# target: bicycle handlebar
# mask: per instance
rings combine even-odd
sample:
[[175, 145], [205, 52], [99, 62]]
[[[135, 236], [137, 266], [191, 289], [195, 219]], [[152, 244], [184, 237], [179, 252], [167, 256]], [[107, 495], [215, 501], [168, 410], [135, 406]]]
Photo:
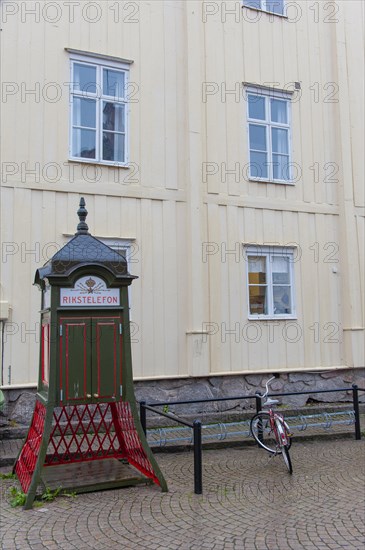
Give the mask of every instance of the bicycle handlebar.
[[265, 386], [266, 390], [265, 393], [261, 394], [258, 392], [256, 392], [256, 396], [257, 395], [262, 398], [266, 398], [269, 392], [269, 386], [270, 382], [276, 378], [276, 376], [273, 376], [266, 382]]

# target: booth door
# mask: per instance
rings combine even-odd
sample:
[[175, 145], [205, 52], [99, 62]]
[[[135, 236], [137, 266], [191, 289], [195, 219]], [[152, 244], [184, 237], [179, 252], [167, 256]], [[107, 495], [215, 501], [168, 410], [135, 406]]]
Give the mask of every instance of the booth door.
[[121, 319], [120, 315], [112, 316], [75, 316], [61, 317], [59, 334], [60, 340], [60, 402], [78, 404], [76, 403], [114, 401], [119, 399], [121, 392]]

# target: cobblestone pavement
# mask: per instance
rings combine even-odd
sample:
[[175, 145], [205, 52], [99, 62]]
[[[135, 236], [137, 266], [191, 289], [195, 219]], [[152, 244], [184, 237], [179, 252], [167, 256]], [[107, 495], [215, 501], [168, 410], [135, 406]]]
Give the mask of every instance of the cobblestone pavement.
[[203, 495], [193, 494], [193, 452], [157, 454], [157, 459], [169, 485], [169, 493], [161, 493], [156, 486], [143, 486], [79, 495], [75, 498], [59, 497], [54, 501], [29, 511], [9, 506], [8, 493], [15, 480], [1, 480], [1, 525], [0, 545], [3, 550], [48, 549], [145, 550], [224, 550], [232, 549], [243, 550], [351, 549], [365, 550], [365, 441], [343, 440], [308, 442], [294, 442], [291, 452], [295, 474], [289, 475], [280, 456], [269, 459], [265, 451], [254, 447], [203, 450]]

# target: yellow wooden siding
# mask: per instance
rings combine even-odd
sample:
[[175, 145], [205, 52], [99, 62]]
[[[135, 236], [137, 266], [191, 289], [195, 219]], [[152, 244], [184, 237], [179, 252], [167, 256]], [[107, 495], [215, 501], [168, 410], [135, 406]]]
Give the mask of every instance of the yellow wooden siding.
[[[101, 2], [102, 18], [95, 25], [78, 16], [72, 24], [64, 14], [56, 24], [10, 16], [1, 34], [2, 81], [19, 85], [19, 91], [3, 100], [1, 107], [1, 168], [16, 171], [14, 175], [2, 172], [1, 207], [1, 236], [3, 243], [14, 243], [14, 251], [1, 266], [1, 300], [9, 301], [13, 313], [5, 330], [16, 332], [4, 346], [4, 382], [10, 364], [13, 383], [35, 382], [38, 368], [38, 336], [24, 331], [37, 329], [40, 292], [31, 286], [35, 272], [75, 230], [77, 205], [81, 194], [86, 198], [91, 233], [97, 236], [132, 239], [135, 245], [130, 271], [141, 277], [132, 284], [132, 330], [135, 377], [204, 376], [208, 374], [320, 368], [363, 365], [364, 309], [364, 280], [363, 83], [363, 3], [352, 0], [335, 3], [337, 23], [326, 22], [332, 12], [320, 3], [296, 2], [301, 14], [296, 23], [261, 13], [256, 23], [249, 22], [240, 6], [237, 16], [227, 14], [224, 22], [222, 1], [215, 4], [219, 11], [203, 20], [203, 2], [178, 0], [137, 2], [136, 22], [121, 20], [129, 14], [119, 11], [120, 21], [115, 23], [115, 1]], [[130, 104], [130, 169], [68, 162], [69, 110], [69, 56], [65, 47], [133, 60], [129, 70], [134, 102]], [[247, 177], [248, 155], [246, 105], [243, 82], [291, 87], [298, 81], [302, 87], [292, 98], [292, 159], [301, 173], [294, 186], [250, 181]], [[283, 322], [256, 321], [261, 337], [253, 343], [255, 327], [247, 318], [246, 264], [242, 255], [243, 243], [297, 244], [302, 257], [294, 263], [297, 322], [303, 334], [296, 343], [282, 338]], [[218, 248], [215, 254], [203, 259], [203, 242]], [[22, 91], [40, 89], [39, 102], [31, 93], [22, 98]], [[57, 101], [48, 100], [56, 89], [63, 91]], [[239, 341], [226, 331], [235, 330], [238, 322]], [[203, 96], [209, 85], [214, 94]], [[238, 2], [226, 2], [228, 7], [235, 7]], [[218, 328], [217, 335], [205, 334]]]
[[[209, 205], [210, 242], [216, 244], [216, 252], [209, 257], [210, 318], [208, 342], [210, 346], [212, 372], [239, 372], [243, 370], [302, 369], [334, 366], [341, 364], [341, 324], [339, 296], [340, 292], [339, 257], [337, 247], [330, 245], [337, 242], [336, 227], [336, 217], [301, 213], [297, 214], [229, 207]], [[247, 264], [242, 243], [284, 245], [297, 246], [294, 250], [294, 272], [297, 318], [292, 320], [260, 321], [247, 319], [248, 308], [246, 284], [247, 276]], [[282, 230], [285, 226], [285, 238]]]

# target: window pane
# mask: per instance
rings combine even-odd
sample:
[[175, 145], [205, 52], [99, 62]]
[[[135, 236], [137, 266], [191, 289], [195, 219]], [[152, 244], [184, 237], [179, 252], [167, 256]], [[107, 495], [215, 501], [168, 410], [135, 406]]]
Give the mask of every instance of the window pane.
[[282, 100], [272, 99], [271, 100], [271, 121], [286, 124], [288, 123], [287, 118], [287, 102]]
[[268, 167], [267, 154], [265, 153], [254, 152], [250, 152], [250, 176], [258, 178], [268, 178]]
[[252, 150], [267, 151], [266, 142], [266, 127], [252, 124], [250, 124], [249, 129], [250, 149]]
[[289, 155], [281, 155], [273, 154], [273, 178], [277, 180], [282, 180], [289, 181], [291, 178], [290, 174], [290, 170]]
[[92, 128], [96, 128], [96, 101], [88, 99], [73, 97], [73, 126], [80, 126]]
[[111, 96], [117, 98], [124, 98], [125, 80], [125, 74], [122, 72], [109, 69], [103, 69], [103, 95]]
[[91, 65], [83, 65], [74, 63], [73, 68], [73, 89], [85, 92], [96, 93], [96, 67]]
[[273, 284], [290, 284], [290, 273], [289, 258], [285, 257], [280, 257], [274, 256], [272, 260], [272, 268]]
[[266, 0], [266, 9], [267, 11], [279, 14], [283, 14], [284, 12], [284, 0]]
[[250, 284], [266, 284], [266, 257], [260, 257], [250, 256], [248, 259], [249, 283]]
[[286, 286], [274, 286], [273, 289], [274, 313], [275, 314], [291, 314], [292, 310], [290, 292], [290, 287]]
[[111, 130], [121, 132], [125, 132], [125, 106], [120, 104], [110, 103], [104, 102], [103, 107], [103, 130]]
[[272, 147], [273, 153], [278, 153], [287, 154], [289, 153], [288, 146], [288, 130], [284, 129], [276, 128], [272, 128]]
[[95, 147], [96, 139], [96, 131], [92, 130], [74, 129], [73, 130], [73, 138], [72, 155], [75, 157], [90, 158], [95, 159], [95, 153], [96, 145]]
[[119, 134], [108, 132], [103, 132], [103, 160], [113, 161], [118, 162], [125, 162], [125, 138], [124, 134]]
[[266, 119], [265, 112], [265, 98], [261, 96], [249, 94], [248, 97], [249, 113], [249, 117], [252, 118], [261, 120], [265, 120]]
[[261, 5], [260, 7], [261, 0], [244, 0], [244, 4], [246, 7], [257, 8], [255, 9], [260, 9]]
[[250, 314], [267, 314], [267, 297], [266, 286], [250, 286], [249, 288]]

